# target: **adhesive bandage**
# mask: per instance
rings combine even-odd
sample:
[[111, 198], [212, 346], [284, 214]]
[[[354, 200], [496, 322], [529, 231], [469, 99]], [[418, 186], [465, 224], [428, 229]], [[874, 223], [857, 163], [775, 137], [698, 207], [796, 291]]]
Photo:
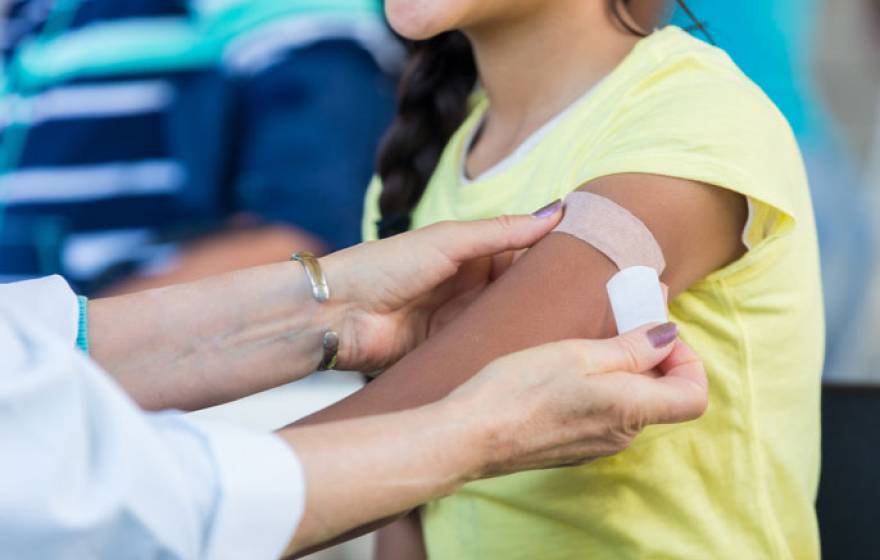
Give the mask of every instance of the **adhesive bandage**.
[[606, 287], [619, 334], [621, 334], [651, 323], [663, 323], [668, 320], [666, 301], [659, 277], [665, 268], [665, 261], [659, 244], [642, 221], [625, 209], [609, 199], [592, 193], [577, 191], [567, 197], [565, 203], [565, 216], [554, 231], [570, 235], [594, 247], [608, 257], [620, 271], [607, 283]]
[[664, 323], [668, 320], [666, 300], [656, 270], [647, 266], [631, 266], [617, 273], [607, 283], [606, 288], [617, 326], [618, 333], [622, 334], [651, 323]]

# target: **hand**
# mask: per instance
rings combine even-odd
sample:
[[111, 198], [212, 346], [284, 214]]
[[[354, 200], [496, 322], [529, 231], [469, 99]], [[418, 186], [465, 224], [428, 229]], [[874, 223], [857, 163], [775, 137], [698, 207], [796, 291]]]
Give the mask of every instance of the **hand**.
[[[644, 427], [653, 424], [683, 422], [701, 417], [707, 406], [707, 380], [702, 363], [690, 348], [675, 339], [676, 332], [673, 323], [650, 329], [646, 327], [619, 337], [603, 341], [571, 340], [544, 345], [497, 359], [445, 399], [457, 409], [455, 417], [468, 419], [476, 426], [489, 427], [477, 477], [495, 476], [531, 469], [578, 465], [625, 450]], [[660, 372], [658, 377], [640, 374], [652, 369]]]
[[531, 246], [552, 230], [561, 218], [561, 202], [537, 215], [505, 216], [493, 219], [468, 222], [444, 222], [379, 241], [366, 243], [333, 254], [321, 259], [331, 290], [331, 314], [338, 317], [340, 341], [338, 367], [368, 372], [387, 367], [424, 340], [433, 323], [445, 322], [483, 289], [510, 260], [511, 252]]
[[[298, 453], [307, 483], [305, 515], [287, 552], [301, 551], [379, 519], [384, 519], [457, 490], [462, 484], [477, 479], [525, 470], [578, 464], [625, 449], [640, 430], [648, 424], [687, 421], [701, 416], [707, 404], [707, 383], [701, 362], [684, 344], [676, 341], [676, 326], [669, 324], [653, 329], [645, 328], [615, 339], [603, 341], [567, 341], [542, 346], [498, 359], [442, 400], [418, 408], [322, 424], [288, 427], [279, 433]], [[657, 379], [637, 373], [656, 367], [663, 375]]]

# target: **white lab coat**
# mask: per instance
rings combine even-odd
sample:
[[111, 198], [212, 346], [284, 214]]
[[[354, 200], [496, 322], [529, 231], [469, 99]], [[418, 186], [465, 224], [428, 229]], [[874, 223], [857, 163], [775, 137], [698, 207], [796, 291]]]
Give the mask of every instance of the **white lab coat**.
[[302, 468], [292, 449], [275, 435], [251, 432], [230, 426], [194, 421], [177, 412], [145, 413], [89, 357], [74, 349], [79, 309], [74, 295], [63, 279], [52, 277], [24, 283], [0, 285], [0, 557], [20, 560], [81, 558], [258, 559], [279, 557], [302, 516], [305, 489]]

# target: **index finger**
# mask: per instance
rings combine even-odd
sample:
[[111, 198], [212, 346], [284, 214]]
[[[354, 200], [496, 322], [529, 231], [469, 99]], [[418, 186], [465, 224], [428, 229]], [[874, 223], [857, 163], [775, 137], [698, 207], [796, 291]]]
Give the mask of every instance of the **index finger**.
[[644, 383], [643, 391], [637, 393], [638, 402], [634, 403], [648, 419], [649, 424], [679, 423], [696, 419], [703, 415], [708, 405], [708, 381], [703, 363], [697, 355], [684, 342], [678, 341], [669, 355], [659, 364], [658, 368], [662, 375], [656, 378], [643, 377]]
[[674, 379], [686, 379], [696, 384], [707, 386], [708, 382], [701, 358], [685, 343], [679, 339], [676, 342], [671, 352], [657, 367], [663, 377], [670, 377]]
[[532, 246], [548, 234], [558, 223], [562, 216], [562, 205], [560, 201], [554, 211], [551, 207], [551, 213], [543, 216], [529, 215], [507, 215], [489, 219], [461, 222], [444, 222], [413, 232], [421, 236], [453, 262], [462, 263], [475, 258], [490, 256], [506, 251], [526, 248]]

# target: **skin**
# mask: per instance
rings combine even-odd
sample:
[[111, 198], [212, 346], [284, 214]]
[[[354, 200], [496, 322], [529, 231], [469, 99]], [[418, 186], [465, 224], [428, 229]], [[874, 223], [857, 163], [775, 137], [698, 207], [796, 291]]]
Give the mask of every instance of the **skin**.
[[[496, 358], [540, 344], [573, 338], [605, 338], [614, 334], [614, 324], [603, 286], [617, 270], [603, 254], [566, 234], [551, 234], [523, 255], [503, 276], [486, 288], [474, 302], [448, 324], [361, 391], [301, 421], [301, 425], [328, 422], [402, 410], [441, 399]], [[738, 235], [746, 217], [736, 211], [738, 198], [716, 197], [717, 188], [660, 177], [619, 175], [590, 184], [590, 190], [608, 196], [640, 217], [655, 235], [669, 263], [663, 278], [672, 299], [694, 282], [742, 254]], [[387, 553], [386, 558], [399, 557], [399, 549], [411, 550], [420, 539], [417, 520], [411, 517], [393, 529], [400, 539], [391, 541], [381, 534], [378, 551]], [[694, 210], [688, 219], [665, 220], [655, 210], [668, 206]], [[693, 243], [694, 226], [701, 231], [699, 247]]]
[[320, 344], [323, 332], [331, 328], [339, 334], [338, 369], [371, 371], [389, 366], [425, 339], [433, 320], [452, 316], [486, 286], [495, 270], [507, 261], [505, 254], [528, 247], [547, 234], [561, 219], [561, 211], [545, 217], [508, 216], [468, 223], [443, 223], [374, 243], [362, 244], [320, 259], [331, 289], [331, 300], [321, 305], [313, 300], [304, 270], [298, 263], [278, 262], [175, 286], [111, 298], [92, 300], [89, 305], [90, 353], [143, 408], [194, 410], [222, 403], [299, 379], [315, 370], [323, 354]]
[[[667, 324], [606, 341], [567, 340], [499, 359], [446, 398], [428, 405], [363, 419], [279, 430], [278, 435], [295, 449], [305, 472], [307, 501], [303, 517], [285, 552], [297, 555], [356, 527], [455, 491], [467, 481], [525, 470], [580, 463], [622, 451], [647, 424], [688, 421], [701, 415], [706, 408], [707, 382], [701, 362], [685, 345], [675, 340], [675, 326]], [[438, 311], [460, 309], [458, 300], [482, 291], [509, 254], [537, 241], [559, 222], [561, 211], [544, 217], [520, 216], [466, 223], [444, 223], [382, 241], [362, 245], [321, 259], [331, 284], [332, 300], [322, 306], [312, 301], [301, 267], [286, 263], [242, 271], [182, 286], [91, 302], [91, 336], [94, 355], [144, 407], [162, 408], [211, 404], [308, 374], [320, 356], [316, 342], [324, 327], [340, 329], [340, 364], [354, 368], [384, 367], [422, 341]], [[655, 367], [664, 374], [657, 379], [637, 373]]]
[[[451, 0], [445, 3], [428, 0], [390, 0], [385, 3], [389, 20], [397, 32], [410, 39], [421, 39], [454, 29], [463, 31], [473, 44], [482, 86], [491, 102], [481, 134], [465, 161], [466, 171], [473, 178], [502, 160], [535, 131], [595, 85], [629, 53], [638, 40], [611, 19], [605, 0]], [[562, 234], [553, 234], [528, 251], [507, 273], [487, 289], [451, 323], [360, 392], [303, 421], [317, 423], [406, 409], [444, 397], [497, 357], [532, 346], [574, 337], [601, 338], [614, 334], [611, 313], [603, 287], [616, 270], [606, 257], [591, 247]], [[739, 239], [748, 215], [744, 197], [713, 186], [675, 178], [633, 174], [624, 174], [597, 179], [581, 188], [610, 198], [640, 218], [661, 244], [668, 266], [662, 278], [672, 299], [700, 279], [737, 259], [745, 252]], [[418, 524], [411, 516], [407, 525], [398, 525], [393, 540], [379, 534], [379, 558], [417, 557], [411, 551], [421, 549]]]
[[[564, 341], [532, 349], [494, 361], [475, 377], [438, 403], [402, 412], [307, 427], [287, 428], [279, 433], [300, 455], [308, 482], [305, 516], [287, 552], [303, 554], [353, 528], [452, 492], [468, 481], [526, 470], [584, 463], [625, 449], [646, 424], [689, 421], [705, 411], [707, 384], [700, 360], [680, 341], [655, 348], [643, 329], [609, 341]], [[658, 379], [636, 373], [656, 367], [663, 373]]]

